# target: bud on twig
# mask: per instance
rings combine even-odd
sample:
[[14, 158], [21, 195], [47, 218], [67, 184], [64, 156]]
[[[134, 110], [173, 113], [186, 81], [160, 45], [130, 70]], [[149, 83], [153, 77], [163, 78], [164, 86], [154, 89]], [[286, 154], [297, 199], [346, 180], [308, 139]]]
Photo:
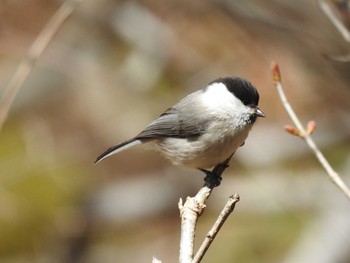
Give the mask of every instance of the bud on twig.
[[282, 103], [293, 122], [297, 128], [296, 128], [287, 124], [284, 128], [285, 130], [293, 135], [298, 136], [304, 139], [319, 161], [327, 173], [332, 182], [336, 184], [343, 193], [350, 199], [350, 189], [344, 182], [336, 171], [332, 167], [319, 149], [315, 142], [313, 140], [310, 134], [314, 132], [316, 125], [315, 121], [308, 121], [306, 131], [287, 99], [280, 81], [281, 79], [280, 72], [276, 63], [272, 63], [272, 71], [274, 82], [274, 86], [276, 87]]
[[308, 122], [307, 126], [307, 130], [306, 130], [309, 135], [310, 135], [315, 131], [316, 127], [316, 122], [312, 120]]
[[291, 134], [295, 136], [302, 137], [299, 131], [294, 127], [290, 125], [285, 125], [284, 127], [285, 131], [286, 131]]
[[274, 82], [281, 82], [281, 75], [279, 67], [277, 63], [273, 62], [272, 62], [271, 66], [273, 78]]

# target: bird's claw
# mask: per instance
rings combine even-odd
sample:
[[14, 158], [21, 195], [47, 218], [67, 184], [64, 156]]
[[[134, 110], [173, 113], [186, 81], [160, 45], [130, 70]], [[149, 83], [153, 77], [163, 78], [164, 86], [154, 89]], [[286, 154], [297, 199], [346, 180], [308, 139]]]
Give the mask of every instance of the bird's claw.
[[212, 187], [216, 187], [220, 185], [222, 180], [222, 179], [221, 175], [217, 174], [214, 167], [213, 171], [209, 171], [201, 168], [198, 169], [203, 172], [204, 172], [206, 176], [205, 176], [204, 180], [205, 182], [205, 186]]

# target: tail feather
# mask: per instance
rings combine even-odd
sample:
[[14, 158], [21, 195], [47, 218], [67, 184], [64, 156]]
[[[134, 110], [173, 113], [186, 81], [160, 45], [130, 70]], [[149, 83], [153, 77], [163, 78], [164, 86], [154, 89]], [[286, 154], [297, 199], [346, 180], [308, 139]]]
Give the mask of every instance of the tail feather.
[[96, 164], [110, 156], [126, 149], [143, 143], [141, 140], [137, 139], [132, 139], [127, 141], [126, 141], [117, 145], [113, 146], [112, 147], [108, 149], [99, 156], [97, 158], [94, 164]]

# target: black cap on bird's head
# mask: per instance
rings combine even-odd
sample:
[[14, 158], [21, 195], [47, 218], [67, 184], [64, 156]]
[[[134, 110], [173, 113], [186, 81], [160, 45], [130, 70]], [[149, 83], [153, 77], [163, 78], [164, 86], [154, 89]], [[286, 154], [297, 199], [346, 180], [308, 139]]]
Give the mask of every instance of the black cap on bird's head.
[[211, 83], [223, 83], [231, 93], [233, 93], [237, 98], [241, 100], [244, 105], [249, 106], [257, 106], [259, 102], [259, 94], [256, 88], [248, 81], [244, 79], [237, 77], [224, 77], [216, 80]]
[[238, 77], [222, 77], [224, 78], [219, 78], [210, 83], [223, 83], [229, 91], [245, 105], [255, 109], [255, 113], [256, 117], [265, 117], [266, 115], [260, 110], [258, 106], [259, 100], [259, 94], [257, 90], [253, 84], [246, 80], [242, 78]]

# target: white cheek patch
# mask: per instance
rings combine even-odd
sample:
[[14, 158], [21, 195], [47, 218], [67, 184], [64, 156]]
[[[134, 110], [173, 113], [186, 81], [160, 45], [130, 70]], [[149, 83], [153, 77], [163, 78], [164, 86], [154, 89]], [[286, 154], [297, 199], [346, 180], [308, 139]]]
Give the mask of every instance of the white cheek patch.
[[222, 83], [214, 83], [207, 87], [207, 88], [203, 94], [201, 95], [201, 99], [204, 106], [211, 110], [215, 112], [219, 111], [221, 112], [234, 113], [232, 114], [246, 111], [244, 104], [230, 92], [227, 90], [226, 86]]

